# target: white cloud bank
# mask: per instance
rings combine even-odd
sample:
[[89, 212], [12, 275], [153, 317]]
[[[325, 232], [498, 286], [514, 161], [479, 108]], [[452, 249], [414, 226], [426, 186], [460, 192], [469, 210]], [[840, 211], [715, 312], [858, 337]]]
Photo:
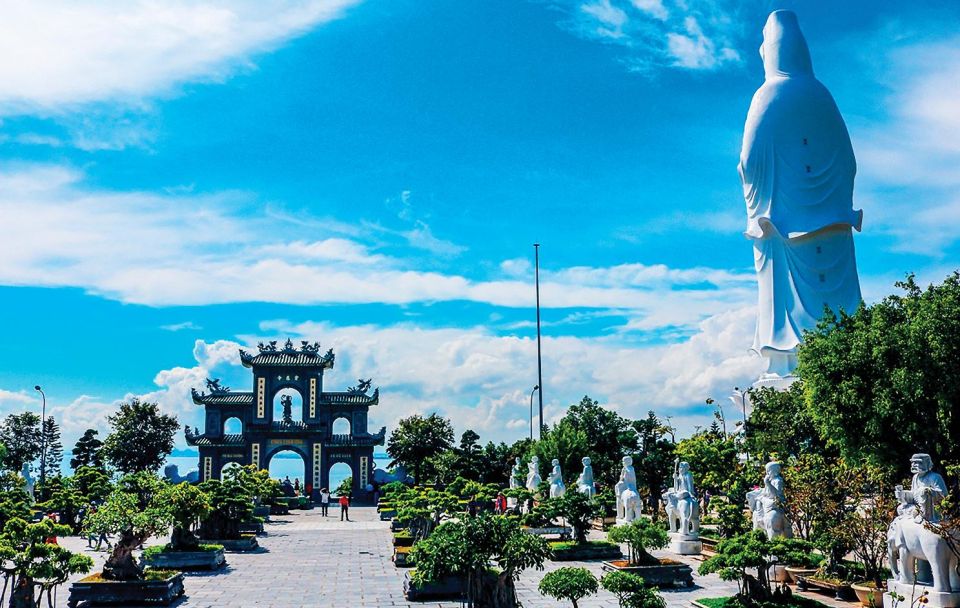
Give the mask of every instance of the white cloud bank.
[[[0, 173], [0, 279], [0, 284], [83, 288], [92, 293], [126, 302], [153, 305], [197, 305], [257, 301], [294, 304], [409, 303], [463, 300], [507, 307], [530, 307], [534, 300], [531, 268], [522, 261], [507, 261], [489, 279], [419, 269], [418, 259], [403, 259], [378, 252], [384, 242], [359, 240], [385, 237], [341, 234], [337, 222], [301, 222], [302, 226], [263, 212], [250, 194], [231, 192], [205, 195], [106, 191], [87, 187], [80, 172], [59, 166], [27, 165]], [[575, 267], [541, 272], [541, 301], [545, 308], [578, 307], [625, 310], [639, 330], [678, 326], [692, 328], [705, 317], [741, 306], [753, 298], [754, 273], [700, 267], [677, 269], [658, 264], [627, 263], [609, 267]]]
[[153, 96], [170, 94], [186, 82], [220, 82], [239, 69], [251, 69], [253, 54], [265, 51], [324, 22], [334, 19], [359, 0], [248, 0], [238, 1], [138, 0], [111, 0], [97, 3], [62, 0], [38, 2], [16, 0], [4, 3], [0, 32], [0, 115], [29, 114], [54, 115], [96, 102], [119, 102], [135, 108]]

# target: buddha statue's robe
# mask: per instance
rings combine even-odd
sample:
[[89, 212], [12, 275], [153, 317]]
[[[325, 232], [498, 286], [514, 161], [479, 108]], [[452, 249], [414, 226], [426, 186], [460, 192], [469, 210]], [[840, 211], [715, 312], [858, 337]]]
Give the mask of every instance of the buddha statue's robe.
[[780, 10], [771, 13], [764, 28], [761, 51], [766, 80], [753, 97], [746, 121], [739, 167], [747, 211], [746, 237], [752, 241], [759, 288], [757, 323], [752, 349], [768, 361], [767, 376], [791, 376], [804, 330], [814, 329], [826, 306], [835, 312], [842, 309], [852, 314], [861, 301], [852, 230], [861, 230], [862, 212], [853, 208], [853, 191], [856, 163], [848, 131], [830, 92], [814, 77], [809, 51], [793, 12]]

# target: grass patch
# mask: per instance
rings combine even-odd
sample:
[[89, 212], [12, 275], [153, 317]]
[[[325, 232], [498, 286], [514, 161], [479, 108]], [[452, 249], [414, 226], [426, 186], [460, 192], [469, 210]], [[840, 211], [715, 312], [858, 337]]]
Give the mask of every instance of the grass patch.
[[162, 553], [193, 552], [214, 552], [223, 550], [223, 545], [217, 544], [200, 544], [197, 548], [186, 550], [177, 550], [172, 548], [169, 544], [147, 547], [143, 552], [143, 557], [148, 559], [156, 556]]
[[[179, 574], [177, 571], [157, 569], [147, 569], [144, 573], [143, 581], [166, 581]], [[83, 578], [79, 582], [115, 583], [122, 583], [137, 582], [137, 580], [132, 580], [120, 581], [104, 578], [102, 572], [98, 572]]]
[[[778, 601], [758, 602], [754, 605], [762, 608], [829, 608], [826, 604], [809, 598], [794, 595]], [[696, 599], [695, 602], [707, 608], [744, 608], [743, 602], [736, 596], [729, 597], [707, 598]]]
[[594, 540], [579, 544], [574, 541], [553, 541], [548, 543], [551, 549], [555, 551], [574, 550], [578, 549], [593, 548], [601, 549], [602, 548], [619, 548], [618, 544], [607, 541], [598, 540]]

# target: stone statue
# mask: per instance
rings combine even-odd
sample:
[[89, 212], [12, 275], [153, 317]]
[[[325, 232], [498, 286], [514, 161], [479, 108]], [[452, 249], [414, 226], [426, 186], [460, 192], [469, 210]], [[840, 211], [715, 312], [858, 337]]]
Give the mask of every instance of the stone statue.
[[639, 495], [636, 484], [636, 476], [632, 462], [632, 457], [626, 455], [622, 460], [623, 466], [619, 480], [614, 489], [616, 498], [617, 524], [629, 523], [641, 515], [642, 509]]
[[670, 550], [683, 555], [700, 555], [703, 546], [699, 540], [700, 512], [699, 501], [696, 494], [693, 477], [687, 462], [682, 462], [677, 459], [674, 465], [673, 485], [664, 495], [664, 503], [669, 526]]
[[595, 485], [590, 457], [584, 457], [581, 461], [583, 465], [583, 470], [577, 481], [577, 490], [579, 493], [587, 495], [588, 498], [592, 498], [595, 494]]
[[814, 77], [810, 54], [794, 12], [779, 9], [770, 14], [763, 31], [761, 51], [766, 80], [753, 97], [746, 121], [739, 166], [747, 212], [747, 225], [744, 234], [752, 243], [759, 290], [757, 324], [752, 350], [764, 358], [768, 367], [758, 383], [782, 387], [793, 381], [797, 347], [805, 330], [814, 329], [826, 305], [833, 310], [855, 311], [861, 300], [852, 229], [861, 230], [862, 211], [853, 209], [852, 200], [856, 163], [848, 131], [830, 92]]
[[526, 486], [529, 491], [535, 492], [542, 481], [539, 470], [539, 462], [537, 456], [533, 456], [530, 463], [528, 465], [528, 474], [526, 480]]
[[753, 529], [760, 529], [765, 531], [770, 539], [781, 537], [792, 538], [792, 527], [786, 515], [785, 508], [786, 499], [784, 491], [785, 484], [781, 472], [781, 464], [777, 462], [768, 462], [765, 468], [764, 487], [747, 493], [747, 499], [752, 512]]
[[280, 399], [282, 407], [282, 418], [284, 423], [292, 423], [292, 396], [288, 395], [282, 395]]
[[[954, 529], [940, 527], [937, 507], [947, 491], [943, 478], [933, 470], [933, 464], [929, 454], [914, 454], [910, 460], [913, 477], [910, 491], [897, 486], [894, 493], [900, 504], [895, 517], [888, 530], [888, 561], [892, 575], [888, 583], [888, 591], [908, 598], [912, 605], [918, 597], [926, 597], [925, 605], [929, 608], [954, 607], [960, 605], [960, 578], [957, 553], [953, 549], [960, 540], [960, 534]], [[887, 598], [892, 596], [884, 593], [884, 603], [887, 608], [893, 605]]]
[[34, 502], [35, 496], [34, 489], [35, 491], [35, 481], [31, 474], [29, 463], [24, 463], [21, 471], [21, 475], [25, 481], [24, 491], [29, 495], [31, 503]]
[[[522, 466], [520, 457], [516, 457], [511, 470], [509, 481], [509, 488], [514, 489], [523, 487], [523, 477]], [[508, 497], [507, 500], [508, 507], [515, 508], [517, 504], [517, 499], [514, 497]]]
[[557, 498], [561, 496], [565, 493], [565, 486], [562, 479], [561, 468], [558, 459], [552, 459], [552, 470], [549, 477], [550, 486], [549, 493], [550, 498]]

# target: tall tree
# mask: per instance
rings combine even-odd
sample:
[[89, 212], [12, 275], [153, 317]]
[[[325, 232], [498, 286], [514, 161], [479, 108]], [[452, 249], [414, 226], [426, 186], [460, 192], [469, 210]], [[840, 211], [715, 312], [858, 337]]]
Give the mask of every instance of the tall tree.
[[960, 330], [960, 273], [954, 272], [941, 283], [922, 290], [911, 276], [897, 285], [904, 293], [889, 296], [870, 306], [863, 305], [853, 314], [825, 315], [815, 330], [806, 334], [798, 355], [798, 374], [804, 381], [807, 409], [821, 435], [845, 457], [854, 461], [863, 459], [905, 473], [912, 452], [928, 452], [939, 462], [960, 460]]
[[585, 431], [577, 427], [569, 420], [564, 418], [543, 433], [543, 438], [532, 445], [530, 456], [535, 455], [539, 458], [541, 479], [547, 481], [552, 470], [552, 460], [557, 458], [561, 467], [561, 472], [566, 485], [576, 479], [582, 469], [581, 460], [584, 456], [592, 456], [590, 443], [590, 439]]
[[763, 462], [773, 459], [784, 460], [804, 454], [824, 454], [827, 449], [826, 444], [815, 425], [806, 405], [803, 381], [797, 380], [785, 391], [767, 387], [748, 390], [752, 410], [746, 425], [744, 449], [752, 456]]
[[118, 412], [107, 418], [112, 430], [104, 442], [103, 454], [107, 462], [120, 471], [127, 474], [145, 471], [156, 472], [173, 449], [175, 433], [180, 429], [176, 416], [161, 414], [156, 403], [142, 402], [136, 397], [127, 402], [121, 404]]
[[456, 462], [454, 466], [457, 475], [476, 481], [484, 482], [487, 475], [483, 449], [479, 443], [480, 436], [474, 431], [469, 429], [461, 435], [459, 447], [453, 449], [456, 457]]
[[63, 447], [61, 441], [60, 429], [52, 415], [44, 420], [42, 428], [42, 441], [43, 453], [41, 459], [44, 463], [46, 468], [45, 475], [47, 479], [57, 477], [61, 475], [61, 469], [63, 458]]
[[606, 486], [612, 487], [618, 479], [622, 466], [620, 461], [623, 456], [634, 453], [637, 448], [637, 437], [630, 420], [622, 417], [612, 410], [602, 407], [599, 403], [585, 395], [579, 404], [571, 405], [563, 419], [568, 421], [575, 428], [584, 432], [589, 442], [585, 456], [591, 457], [596, 480]]
[[453, 429], [449, 420], [434, 413], [427, 416], [414, 415], [400, 420], [388, 439], [386, 452], [393, 459], [389, 466], [400, 465], [412, 472], [417, 483], [423, 483], [426, 477], [431, 475], [431, 467], [427, 461], [441, 452], [451, 449], [454, 437]]
[[84, 433], [78, 440], [72, 450], [73, 457], [71, 458], [70, 465], [75, 470], [82, 466], [91, 467], [102, 468], [104, 463], [101, 451], [104, 443], [97, 438], [98, 431], [94, 429], [87, 429]]
[[659, 507], [662, 497], [664, 484], [669, 483], [672, 478], [672, 468], [675, 446], [667, 437], [671, 430], [656, 415], [653, 411], [649, 411], [647, 417], [633, 422], [633, 426], [639, 439], [638, 453], [634, 459], [634, 466], [639, 482], [648, 487], [648, 506], [655, 515], [659, 512]]
[[41, 454], [41, 421], [39, 415], [29, 412], [18, 414], [9, 414], [0, 427], [0, 442], [7, 448], [3, 463], [10, 470], [17, 473], [21, 471], [24, 463], [31, 463]]

